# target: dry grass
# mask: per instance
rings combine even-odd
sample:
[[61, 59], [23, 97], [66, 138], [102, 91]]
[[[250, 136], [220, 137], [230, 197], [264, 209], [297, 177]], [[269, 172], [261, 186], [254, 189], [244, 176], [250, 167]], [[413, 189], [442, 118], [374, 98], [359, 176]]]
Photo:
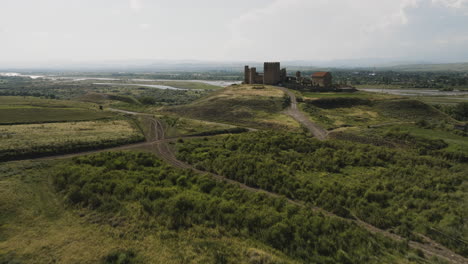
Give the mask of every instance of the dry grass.
[[262, 129], [295, 129], [300, 127], [296, 122], [283, 113], [284, 107], [284, 92], [273, 86], [253, 85], [238, 85], [228, 87], [218, 91], [209, 96], [196, 101], [187, 105], [163, 109], [163, 110], [180, 116], [217, 122], [247, 127]]
[[237, 86], [231, 87], [228, 89], [223, 90], [223, 92], [219, 95], [224, 96], [232, 96], [236, 97], [249, 96], [249, 97], [254, 96], [262, 96], [277, 97], [281, 97], [285, 94], [282, 91], [274, 87], [266, 85], [244, 85], [240, 86]]
[[119, 140], [128, 138], [141, 134], [134, 127], [124, 120], [116, 120], [114, 121], [97, 121], [77, 122], [55, 123], [40, 124], [12, 125], [0, 126], [0, 150], [16, 149], [21, 148], [25, 148], [37, 146], [52, 146], [69, 142], [99, 142], [102, 140]]

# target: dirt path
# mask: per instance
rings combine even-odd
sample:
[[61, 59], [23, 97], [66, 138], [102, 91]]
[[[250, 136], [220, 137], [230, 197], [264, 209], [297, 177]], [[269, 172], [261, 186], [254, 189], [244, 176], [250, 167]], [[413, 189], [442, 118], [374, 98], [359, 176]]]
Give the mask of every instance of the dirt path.
[[[196, 169], [191, 165], [177, 159], [169, 143], [175, 141], [180, 138], [166, 139], [163, 125], [159, 120], [148, 114], [144, 114], [128, 111], [114, 109], [110, 110], [127, 114], [144, 116], [150, 119], [151, 124], [150, 135], [147, 142], [129, 145], [113, 148], [66, 155], [55, 156], [37, 159], [35, 160], [62, 159], [102, 152], [115, 150], [144, 149], [154, 153], [170, 164], [178, 168], [185, 169], [189, 169], [197, 173], [209, 175], [218, 180], [224, 181], [231, 184], [234, 184], [248, 191], [266, 194], [271, 197], [285, 197], [280, 195], [261, 189], [251, 187], [244, 184], [217, 174]], [[468, 263], [468, 259], [453, 252], [449, 249], [433, 241], [426, 237], [424, 237], [425, 242], [423, 243], [412, 241], [408, 243], [411, 248], [422, 250], [429, 257], [435, 256], [454, 264], [464, 264]], [[348, 222], [352, 222], [364, 228], [372, 233], [377, 233], [397, 241], [404, 241], [405, 239], [397, 235], [378, 228], [356, 218], [352, 219], [344, 218], [336, 215], [321, 208], [307, 205], [303, 202], [290, 199], [286, 199], [289, 203], [303, 207], [307, 207], [316, 212], [318, 212], [330, 217], [335, 217]], [[292, 104], [290, 110], [292, 115], [298, 115], [298, 117], [304, 116], [306, 123], [309, 123], [311, 131], [318, 138], [322, 140], [326, 138], [326, 131], [312, 123], [304, 114], [297, 109], [297, 102], [293, 93], [286, 89], [280, 88], [291, 96]]]
[[320, 140], [324, 140], [327, 138], [328, 134], [327, 130], [324, 129], [310, 120], [298, 107], [296, 96], [293, 92], [286, 88], [282, 87], [276, 87], [286, 93], [290, 98], [291, 99], [291, 103], [290, 107], [284, 112], [293, 118], [308, 129], [316, 138]]
[[[181, 161], [176, 158], [173, 151], [168, 143], [177, 139], [171, 139], [169, 140], [160, 140], [153, 143], [155, 152], [155, 154], [173, 166], [183, 169], [190, 169], [197, 173], [209, 175], [216, 179], [232, 184], [236, 185], [243, 189], [254, 192], [262, 193], [272, 197], [285, 197], [280, 195], [261, 189], [251, 187], [244, 184], [217, 174], [196, 169], [191, 165]], [[409, 242], [409, 246], [414, 249], [418, 249], [425, 253], [425, 255], [430, 257], [434, 256], [445, 260], [451, 263], [460, 264], [464, 264], [468, 263], [468, 259], [464, 258], [464, 257], [453, 252], [449, 249], [426, 237], [424, 237], [424, 243], [412, 241]], [[308, 207], [314, 211], [325, 215], [329, 217], [335, 217], [348, 222], [352, 222], [364, 228], [370, 232], [380, 234], [388, 238], [398, 241], [404, 241], [405, 238], [373, 226], [359, 219], [350, 219], [341, 217], [336, 215], [321, 208], [307, 205], [303, 202], [290, 199], [287, 199], [288, 202], [295, 205], [303, 207]]]
[[[155, 154], [168, 163], [178, 168], [185, 169], [189, 169], [197, 173], [209, 175], [214, 178], [228, 183], [236, 185], [243, 189], [253, 192], [262, 193], [272, 197], [285, 197], [262, 189], [254, 188], [239, 182], [214, 173], [199, 170], [191, 165], [177, 159], [173, 150], [168, 143], [178, 140], [176, 139], [165, 139], [163, 134], [158, 134], [163, 136], [151, 144]], [[445, 260], [451, 263], [460, 264], [464, 264], [468, 263], [468, 260], [462, 256], [455, 253], [449, 249], [426, 237], [424, 237], [424, 243], [410, 241], [409, 245], [411, 248], [420, 250], [430, 257], [434, 256]], [[344, 218], [336, 215], [321, 208], [307, 205], [303, 202], [290, 199], [287, 199], [288, 202], [297, 206], [306, 207], [306, 206], [316, 212], [318, 212], [330, 217], [335, 217], [348, 222], [352, 222], [364, 228], [370, 232], [380, 234], [388, 238], [398, 241], [404, 241], [405, 238], [373, 226], [357, 218], [353, 219]], [[161, 126], [160, 122], [154, 125]], [[155, 128], [161, 131], [164, 129]]]

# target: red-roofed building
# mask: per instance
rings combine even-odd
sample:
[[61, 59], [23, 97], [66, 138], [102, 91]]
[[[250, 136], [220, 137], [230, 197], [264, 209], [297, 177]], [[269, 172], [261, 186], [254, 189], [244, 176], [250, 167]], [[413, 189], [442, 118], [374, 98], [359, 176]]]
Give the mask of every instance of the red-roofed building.
[[332, 76], [330, 72], [317, 72], [313, 74], [312, 75], [312, 81], [313, 85], [321, 87], [331, 87], [332, 85]]

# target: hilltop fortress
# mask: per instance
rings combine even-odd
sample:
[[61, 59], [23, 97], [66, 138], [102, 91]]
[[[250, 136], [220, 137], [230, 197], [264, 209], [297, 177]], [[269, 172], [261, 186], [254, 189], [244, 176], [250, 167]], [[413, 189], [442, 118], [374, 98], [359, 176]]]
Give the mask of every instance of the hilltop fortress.
[[302, 77], [300, 71], [296, 72], [295, 76], [288, 76], [287, 74], [286, 67], [281, 69], [280, 62], [264, 62], [264, 73], [258, 73], [256, 68], [254, 67], [245, 66], [244, 71], [244, 84], [251, 84], [279, 85], [298, 90], [307, 90], [320, 92], [325, 91], [337, 91], [341, 92], [345, 91], [350, 92], [356, 91], [356, 89], [348, 87], [340, 87], [336, 85], [333, 85], [331, 72], [317, 72], [311, 75], [311, 77]]

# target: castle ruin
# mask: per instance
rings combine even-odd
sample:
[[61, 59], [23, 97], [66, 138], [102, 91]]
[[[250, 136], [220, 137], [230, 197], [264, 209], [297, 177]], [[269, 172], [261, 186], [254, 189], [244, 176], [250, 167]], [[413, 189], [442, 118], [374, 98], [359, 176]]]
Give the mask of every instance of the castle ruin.
[[288, 76], [285, 68], [281, 69], [280, 62], [264, 62], [264, 73], [259, 73], [255, 67], [250, 68], [249, 66], [245, 66], [244, 71], [244, 83], [247, 84], [280, 85], [293, 89], [300, 90], [305, 90], [322, 92], [333, 91], [357, 91], [353, 88], [347, 87], [341, 87], [333, 85], [331, 72], [317, 72], [308, 77], [303, 77], [300, 71], [296, 72], [295, 76]]
[[280, 69], [280, 62], [264, 62], [264, 73], [262, 74], [258, 73], [255, 67], [249, 68], [249, 66], [245, 66], [244, 73], [244, 83], [249, 84], [258, 84], [273, 85], [277, 85], [285, 81], [287, 76], [286, 75], [286, 69]]

